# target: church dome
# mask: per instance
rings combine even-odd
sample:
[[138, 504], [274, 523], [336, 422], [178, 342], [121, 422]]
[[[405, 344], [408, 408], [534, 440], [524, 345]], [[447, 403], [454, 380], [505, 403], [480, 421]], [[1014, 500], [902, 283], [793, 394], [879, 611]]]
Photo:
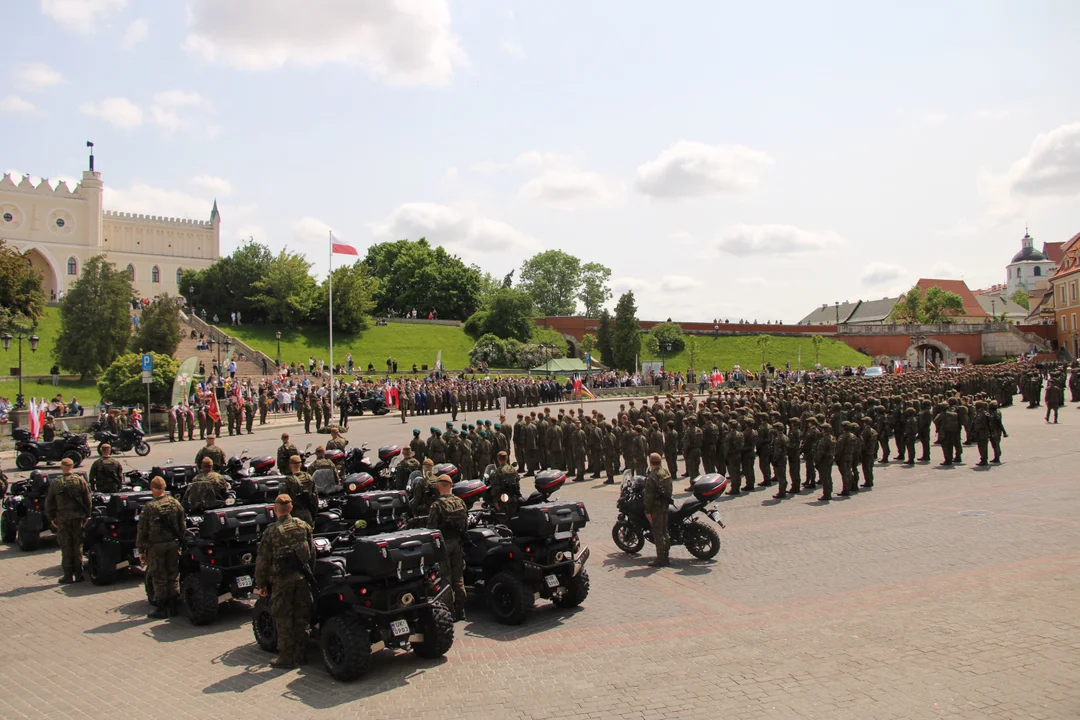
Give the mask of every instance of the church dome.
[[1024, 247], [1023, 249], [1014, 255], [1011, 262], [1013, 263], [1034, 261], [1039, 262], [1047, 261], [1046, 257], [1043, 253], [1032, 247]]

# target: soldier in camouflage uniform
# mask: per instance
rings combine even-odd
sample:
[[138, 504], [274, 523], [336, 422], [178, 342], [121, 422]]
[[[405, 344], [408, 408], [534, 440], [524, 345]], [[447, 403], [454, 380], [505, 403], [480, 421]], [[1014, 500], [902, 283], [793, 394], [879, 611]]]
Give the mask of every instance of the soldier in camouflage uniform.
[[88, 476], [90, 488], [95, 492], [108, 493], [119, 492], [123, 483], [123, 466], [119, 461], [111, 457], [111, 446], [107, 443], [103, 443], [100, 448], [101, 457], [91, 465]]
[[673, 420], [666, 421], [666, 431], [664, 434], [663, 450], [666, 461], [668, 473], [672, 477], [677, 477], [678, 473], [677, 468], [677, 457], [679, 450], [679, 435], [675, 428], [675, 424]]
[[325, 447], [327, 451], [334, 450], [340, 450], [344, 452], [348, 444], [348, 440], [342, 436], [338, 427], [334, 426], [330, 428], [331, 439], [326, 442]]
[[394, 489], [399, 490], [404, 490], [412, 473], [421, 470], [420, 464], [413, 455], [412, 447], [406, 446], [402, 448], [402, 459], [395, 469], [395, 474]]
[[434, 464], [441, 464], [446, 462], [446, 447], [441, 435], [441, 431], [435, 427], [430, 427], [431, 434], [427, 442], [426, 457], [431, 459]]
[[[515, 467], [509, 463], [507, 452], [500, 452], [496, 459], [497, 470], [490, 488], [490, 495], [495, 511], [505, 519], [516, 517], [521, 500], [520, 483], [520, 477]], [[505, 493], [509, 498], [505, 501], [500, 498]]]
[[293, 502], [293, 516], [313, 527], [314, 523], [314, 515], [318, 510], [318, 500], [317, 491], [310, 475], [302, 470], [302, 461], [299, 455], [294, 455], [289, 460], [289, 469], [290, 473], [281, 484], [282, 492], [289, 495]]
[[570, 434], [570, 445], [574, 461], [575, 481], [584, 481], [586, 470], [586, 446], [587, 438], [579, 423], [574, 423], [573, 428]]
[[281, 438], [282, 444], [278, 449], [276, 455], [276, 466], [281, 474], [287, 474], [289, 466], [289, 459], [294, 455], [298, 455], [299, 451], [290, 441], [290, 437], [288, 433], [282, 433]]
[[800, 456], [802, 444], [801, 423], [799, 418], [795, 417], [791, 419], [788, 431], [788, 474], [790, 481], [790, 494], [797, 494], [801, 492]]
[[309, 571], [314, 566], [315, 552], [310, 525], [291, 516], [292, 504], [289, 494], [280, 494], [275, 501], [276, 521], [263, 532], [256, 559], [255, 580], [258, 595], [264, 598], [269, 596], [278, 639], [278, 657], [271, 661], [271, 667], [284, 669], [291, 668], [306, 661], [306, 642], [312, 602], [311, 592], [301, 568], [305, 565]]
[[413, 437], [408, 446], [413, 450], [413, 455], [417, 462], [422, 463], [426, 455], [426, 444], [420, 436], [422, 432], [418, 429], [413, 429], [412, 431]]
[[89, 486], [83, 477], [73, 473], [73, 461], [66, 457], [61, 460], [62, 477], [50, 480], [45, 502], [45, 512], [58, 538], [62, 556], [63, 577], [58, 581], [62, 584], [83, 581], [81, 545], [83, 529], [90, 515], [91, 499]]
[[729, 479], [729, 495], [739, 495], [741, 491], [742, 473], [742, 452], [745, 438], [740, 421], [734, 420], [729, 424], [729, 430], [725, 437], [724, 451], [727, 464], [727, 475]]
[[878, 436], [871, 417], [865, 415], [862, 420], [861, 438], [862, 442], [861, 463], [863, 476], [862, 488], [872, 488], [874, 484], [874, 463], [878, 446]]
[[[989, 440], [994, 452], [994, 456], [990, 463], [1000, 463], [1001, 447], [1001, 440], [1004, 435], [1007, 439], [1008, 435], [1004, 428], [1001, 414], [997, 401], [991, 401], [989, 405], [988, 415], [989, 431]], [[1078, 372], [1074, 369], [1074, 375]]]
[[333, 474], [336, 485], [341, 486], [341, 478], [336, 464], [331, 460], [325, 456], [325, 448], [321, 445], [316, 448], [316, 458], [309, 467], [310, 472], [312, 476], [319, 470], [330, 470]]
[[826, 502], [831, 501], [833, 488], [832, 475], [835, 447], [835, 441], [831, 434], [831, 426], [824, 422], [820, 428], [820, 435], [816, 442], [814, 450], [814, 461], [821, 485], [823, 494], [819, 497], [819, 501]]
[[140, 512], [137, 529], [136, 547], [150, 583], [155, 609], [147, 616], [156, 619], [163, 619], [177, 613], [180, 542], [186, 527], [186, 514], [179, 501], [165, 493], [166, 484], [162, 477], [153, 477], [150, 487], [154, 500], [144, 505]]
[[436, 481], [438, 496], [431, 504], [427, 516], [427, 527], [440, 530], [444, 540], [445, 556], [440, 562], [440, 575], [444, 582], [449, 582], [453, 590], [453, 614], [455, 621], [464, 619], [466, 592], [463, 580], [464, 560], [462, 545], [467, 527], [468, 517], [466, 506], [461, 499], [452, 494], [452, 482], [448, 475], [440, 475]]
[[551, 418], [548, 430], [546, 436], [548, 444], [547, 451], [547, 466], [551, 468], [560, 469], [564, 469], [563, 446], [562, 435], [556, 423], [556, 418]]
[[438, 493], [436, 485], [437, 477], [434, 473], [434, 464], [431, 458], [427, 458], [422, 462], [423, 483], [410, 500], [411, 509], [414, 517], [424, 517], [428, 515], [429, 508]]
[[841, 430], [835, 444], [834, 454], [835, 462], [841, 477], [842, 483], [841, 497], [848, 497], [852, 494], [855, 482], [852, 470], [855, 456], [854, 435], [851, 428], [851, 423], [844, 420], [841, 424]]
[[972, 436], [977, 445], [980, 459], [976, 466], [988, 466], [988, 446], [990, 435], [990, 418], [987, 410], [987, 406], [986, 402], [982, 400], [977, 400], [974, 406], [975, 410], [972, 422]]
[[247, 435], [253, 434], [253, 425], [255, 413], [255, 405], [251, 396], [249, 394], [245, 399], [243, 406], [243, 412]]
[[226, 463], [226, 459], [224, 451], [215, 444], [215, 439], [213, 433], [206, 436], [206, 443], [204, 447], [199, 450], [195, 458], [194, 463], [198, 467], [202, 468], [202, 461], [207, 458], [211, 459], [213, 471], [220, 473], [224, 471]]
[[773, 496], [774, 499], [784, 499], [788, 496], [787, 470], [789, 437], [784, 433], [784, 425], [779, 422], [772, 424], [768, 448], [773, 476], [777, 481], [779, 485], [778, 493]]
[[655, 453], [648, 455], [649, 467], [644, 486], [644, 504], [646, 516], [650, 523], [653, 541], [656, 547], [656, 559], [648, 564], [654, 567], [660, 567], [669, 565], [669, 551], [670, 541], [668, 533], [668, 511], [672, 496], [672, 481], [668, 471], [662, 468], [660, 455]]
[[207, 510], [223, 507], [229, 488], [228, 484], [221, 475], [213, 470], [213, 461], [207, 457], [202, 460], [200, 467], [201, 472], [187, 488], [184, 493], [183, 498], [184, 509], [189, 513], [201, 513]]
[[692, 480], [698, 476], [702, 452], [703, 434], [702, 430], [697, 427], [697, 417], [690, 416], [685, 419], [686, 428], [682, 437], [682, 451], [686, 465], [686, 476]]
[[600, 425], [602, 454], [607, 479], [605, 479], [604, 484], [614, 484], [614, 476], [617, 471], [618, 441], [613, 429], [606, 421], [602, 421]]
[[910, 466], [915, 464], [915, 450], [919, 432], [919, 420], [914, 407], [909, 407], [904, 411], [903, 422], [904, 447], [906, 452], [906, 459], [905, 464]]

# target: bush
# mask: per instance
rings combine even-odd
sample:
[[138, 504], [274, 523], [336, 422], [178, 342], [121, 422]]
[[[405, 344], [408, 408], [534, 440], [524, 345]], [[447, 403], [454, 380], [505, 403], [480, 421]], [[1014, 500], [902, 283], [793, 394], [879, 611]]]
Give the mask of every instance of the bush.
[[[147, 395], [146, 385], [142, 384], [141, 354], [129, 353], [119, 357], [110, 365], [99, 379], [97, 385], [104, 402], [125, 405], [146, 403]], [[179, 368], [177, 361], [170, 356], [156, 353], [150, 353], [153, 359], [152, 381], [150, 385], [150, 399], [153, 404], [168, 405], [171, 401], [172, 387]]]
[[488, 311], [478, 311], [470, 316], [464, 324], [463, 329], [466, 335], [475, 340], [477, 340], [485, 334], [489, 315]]
[[556, 331], [542, 331], [556, 334], [560, 342], [555, 348], [543, 347], [538, 342], [522, 343], [513, 338], [502, 339], [491, 333], [479, 337], [470, 354], [472, 364], [486, 363], [489, 367], [527, 369], [541, 365], [549, 358], [565, 357], [565, 340]]

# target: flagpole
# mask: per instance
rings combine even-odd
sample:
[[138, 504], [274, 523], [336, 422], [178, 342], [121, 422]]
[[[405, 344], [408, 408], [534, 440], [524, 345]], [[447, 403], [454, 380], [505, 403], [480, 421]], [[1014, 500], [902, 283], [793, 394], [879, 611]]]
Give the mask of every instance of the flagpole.
[[329, 345], [330, 367], [331, 371], [330, 376], [330, 401], [331, 413], [333, 413], [334, 407], [334, 377], [333, 354], [333, 338], [332, 305], [333, 296], [332, 289], [332, 272], [333, 242], [332, 230], [329, 233], [329, 272], [328, 276], [329, 300], [328, 314], [329, 320]]

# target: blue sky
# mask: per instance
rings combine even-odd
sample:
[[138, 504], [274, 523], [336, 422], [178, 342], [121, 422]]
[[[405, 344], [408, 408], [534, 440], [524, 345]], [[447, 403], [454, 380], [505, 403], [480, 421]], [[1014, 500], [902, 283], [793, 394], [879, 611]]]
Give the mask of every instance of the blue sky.
[[1080, 230], [1080, 83], [1076, 82], [1074, 49], [1080, 4], [1072, 2], [865, 3], [569, 2], [278, 0], [22, 0], [7, 9], [8, 40], [0, 51], [0, 168], [52, 179], [77, 177], [85, 165], [85, 140], [94, 140], [111, 210], [205, 218], [215, 197], [223, 215], [222, 253], [246, 238], [303, 252], [325, 273], [326, 229], [363, 249], [374, 241], [425, 236], [500, 277], [540, 249], [557, 248], [612, 267], [614, 290], [635, 289], [642, 318], [797, 320], [819, 303], [897, 294], [920, 277], [962, 277], [974, 288], [1004, 281], [1004, 268], [1028, 226], [1037, 243], [1066, 240]]

